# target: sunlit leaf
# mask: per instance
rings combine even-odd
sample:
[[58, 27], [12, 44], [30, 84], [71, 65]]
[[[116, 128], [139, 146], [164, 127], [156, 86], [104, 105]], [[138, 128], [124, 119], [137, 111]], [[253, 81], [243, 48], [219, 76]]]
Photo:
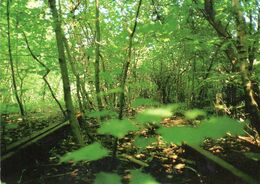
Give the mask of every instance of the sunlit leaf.
[[109, 151], [101, 145], [102, 144], [96, 142], [90, 145], [84, 147], [72, 152], [70, 152], [66, 154], [60, 158], [60, 162], [75, 161], [73, 162], [84, 161], [90, 161], [97, 160], [109, 155]]
[[109, 173], [101, 172], [97, 174], [95, 179], [94, 184], [121, 184], [121, 177], [118, 175], [113, 173]]
[[172, 116], [174, 111], [178, 108], [178, 105], [176, 104], [172, 104], [174, 105], [169, 105], [164, 107], [156, 108], [152, 108], [145, 110], [144, 111], [137, 114], [136, 118], [138, 122], [145, 123], [153, 122], [158, 123], [163, 120], [163, 119], [167, 117], [171, 117]]
[[166, 142], [175, 144], [180, 145], [184, 142], [192, 144], [199, 144], [203, 141], [204, 137], [203, 132], [199, 132], [198, 128], [186, 126], [182, 126], [184, 127], [169, 127], [171, 128], [163, 127], [159, 128], [157, 132], [161, 135]]
[[191, 119], [195, 119], [200, 116], [204, 117], [205, 115], [206, 117], [206, 112], [202, 111], [204, 110], [196, 109], [191, 109], [193, 110], [189, 110], [184, 113], [185, 118], [191, 120]]
[[225, 135], [226, 133], [230, 133], [233, 135], [243, 135], [244, 133], [244, 129], [245, 123], [242, 123], [228, 117], [224, 117], [226, 116], [222, 117], [212, 117], [208, 120], [204, 120], [199, 126], [200, 131], [205, 133], [203, 133], [205, 137], [214, 138], [216, 139], [221, 137]]
[[131, 173], [130, 184], [159, 184], [154, 178], [154, 177], [149, 174], [146, 174], [142, 172], [139, 170], [132, 170]]
[[128, 120], [124, 119], [125, 120], [112, 119], [111, 120], [104, 122], [103, 122], [98, 130], [98, 133], [103, 134], [107, 134], [112, 135], [118, 138], [122, 138], [126, 135], [131, 131], [136, 131], [137, 129], [137, 128], [133, 123]]
[[179, 145], [183, 143], [184, 142], [190, 144], [198, 144], [202, 143], [205, 138], [211, 138], [215, 139], [223, 137], [227, 132], [228, 132], [234, 135], [240, 135], [244, 133], [243, 129], [244, 125], [241, 123], [227, 117], [214, 117], [207, 120], [206, 120], [200, 124], [196, 127], [185, 126], [179, 127], [169, 127], [171, 128], [163, 127], [159, 128], [157, 132], [161, 135], [166, 142], [170, 143], [174, 143]]

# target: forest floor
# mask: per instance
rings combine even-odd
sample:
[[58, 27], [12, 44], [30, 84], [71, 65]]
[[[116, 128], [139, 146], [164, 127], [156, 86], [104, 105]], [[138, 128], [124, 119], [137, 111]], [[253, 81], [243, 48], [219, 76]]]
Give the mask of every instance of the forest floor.
[[[164, 144], [160, 137], [155, 132], [155, 128], [151, 127], [138, 132], [139, 136], [148, 137], [155, 137], [158, 141], [143, 149], [138, 149], [134, 146], [133, 141], [135, 134], [131, 133], [124, 138], [119, 140], [118, 149], [118, 155], [127, 155], [148, 165], [147, 167], [143, 167], [143, 171], [150, 174], [155, 177], [158, 182], [163, 184], [172, 183], [186, 184], [187, 183], [214, 183], [218, 184], [225, 183], [245, 183], [223, 169], [181, 146], [173, 144]], [[130, 178], [130, 170], [142, 168], [140, 164], [127, 159], [106, 157], [97, 161], [88, 162], [68, 163], [59, 163], [59, 158], [66, 153], [77, 149], [77, 145], [73, 142], [71, 134], [68, 131], [68, 136], [64, 139], [60, 140], [57, 145], [47, 152], [47, 159], [43, 161], [38, 160], [36, 165], [30, 168], [24, 167], [17, 183], [33, 184], [38, 183], [85, 183], [93, 183], [96, 174], [100, 172], [111, 172], [119, 174], [123, 177], [123, 183], [128, 183]], [[254, 160], [246, 157], [245, 153], [249, 152], [260, 153], [259, 142], [250, 136], [238, 137], [233, 137], [228, 135], [218, 140], [206, 140], [202, 146], [205, 149], [225, 160], [254, 178], [260, 182], [260, 162], [258, 159]], [[4, 135], [2, 134], [1, 148], [16, 141], [29, 134], [28, 129], [15, 115], [11, 117], [5, 117], [8, 123], [19, 122], [17, 126], [5, 131]], [[96, 133], [97, 127], [93, 119], [88, 121], [88, 124], [83, 125], [84, 138], [90, 143], [86, 131], [90, 134], [105, 147], [112, 150], [114, 138], [110, 136], [100, 135]], [[40, 118], [34, 114], [29, 120], [34, 131], [41, 129], [51, 123], [58, 121], [62, 121], [63, 118], [54, 114]], [[172, 126], [189, 124], [183, 118], [174, 116], [174, 117], [165, 119], [161, 124], [168, 127]]]

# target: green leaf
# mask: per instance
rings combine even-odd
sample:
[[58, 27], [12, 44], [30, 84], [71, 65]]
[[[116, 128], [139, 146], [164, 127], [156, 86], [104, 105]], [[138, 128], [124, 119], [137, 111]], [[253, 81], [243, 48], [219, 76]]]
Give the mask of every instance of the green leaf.
[[151, 122], [158, 123], [162, 121], [165, 118], [172, 116], [174, 111], [178, 108], [178, 105], [176, 104], [172, 104], [174, 105], [169, 105], [164, 107], [158, 108], [152, 108], [145, 110], [144, 111], [137, 114], [136, 118], [138, 122], [143, 123], [147, 123]]
[[103, 134], [109, 134], [114, 136], [118, 138], [122, 138], [126, 135], [131, 131], [136, 131], [137, 129], [137, 128], [133, 123], [128, 120], [124, 119], [125, 120], [112, 119], [108, 121], [102, 123], [101, 127], [98, 129], [98, 133]]
[[196, 109], [191, 109], [193, 110], [189, 110], [184, 113], [185, 118], [189, 120], [195, 119], [200, 116], [205, 117], [206, 116], [206, 112], [202, 111], [204, 110]]
[[179, 145], [183, 143], [184, 142], [188, 144], [195, 144], [197, 145], [202, 143], [205, 138], [211, 138], [215, 139], [223, 137], [227, 132], [228, 132], [235, 135], [239, 135], [244, 133], [243, 129], [244, 125], [243, 123], [237, 122], [237, 121], [227, 117], [214, 117], [201, 123], [201, 124], [196, 127], [185, 126], [181, 127], [169, 127], [171, 128], [163, 127], [159, 128], [157, 131], [163, 138], [166, 142], [170, 143], [174, 143]]
[[97, 174], [95, 179], [94, 184], [121, 184], [121, 177], [119, 175], [111, 173], [109, 173], [101, 172]]
[[154, 178], [154, 177], [149, 174], [142, 173], [140, 170], [132, 170], [131, 173], [130, 184], [159, 184]]
[[82, 161], [90, 161], [97, 160], [109, 155], [109, 151], [105, 148], [99, 143], [96, 142], [92, 144], [84, 147], [72, 152], [70, 152], [66, 154], [60, 158], [60, 162], [75, 161], [75, 162]]
[[153, 138], [138, 137], [137, 137], [134, 142], [134, 145], [141, 148], [144, 148], [153, 143], [157, 141], [156, 138], [152, 137]]
[[199, 144], [204, 140], [204, 136], [202, 131], [201, 133], [198, 129], [199, 128], [184, 126], [182, 127], [169, 127], [171, 128], [163, 127], [159, 128], [157, 131], [163, 138], [166, 142], [175, 144], [180, 145], [184, 142], [191, 144]]
[[244, 129], [245, 123], [242, 123], [228, 117], [224, 117], [226, 116], [222, 117], [212, 117], [208, 120], [203, 121], [199, 126], [200, 131], [203, 132], [204, 136], [207, 137], [215, 139], [219, 138], [223, 136], [228, 132], [234, 135], [240, 135], [244, 134]]

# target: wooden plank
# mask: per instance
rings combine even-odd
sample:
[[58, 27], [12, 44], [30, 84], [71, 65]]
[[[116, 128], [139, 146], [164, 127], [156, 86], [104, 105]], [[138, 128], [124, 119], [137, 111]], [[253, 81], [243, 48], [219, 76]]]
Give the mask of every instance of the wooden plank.
[[229, 163], [222, 159], [216, 156], [208, 151], [204, 150], [204, 149], [197, 145], [185, 144], [189, 147], [202, 155], [211, 161], [215, 163], [226, 170], [233, 174], [234, 176], [238, 177], [244, 181], [249, 184], [259, 184], [260, 182], [257, 181], [247, 174], [240, 170], [235, 167]]
[[62, 123], [58, 123], [52, 124], [45, 128], [39, 131], [35, 132], [29, 136], [26, 137], [21, 140], [15, 142], [7, 146], [6, 151], [3, 153], [6, 153], [14, 149], [19, 146], [24, 144], [34, 138], [40, 135], [53, 128], [59, 125], [64, 123], [64, 122]]
[[3, 161], [8, 158], [9, 158], [13, 155], [18, 151], [34, 143], [35, 143], [43, 138], [48, 135], [52, 133], [58, 129], [59, 129], [67, 125], [69, 125], [69, 122], [67, 121], [62, 123], [57, 123], [49, 126], [40, 131], [36, 132], [30, 136], [27, 137], [19, 141], [12, 144], [8, 147], [6, 152], [2, 155], [1, 160], [2, 161]]

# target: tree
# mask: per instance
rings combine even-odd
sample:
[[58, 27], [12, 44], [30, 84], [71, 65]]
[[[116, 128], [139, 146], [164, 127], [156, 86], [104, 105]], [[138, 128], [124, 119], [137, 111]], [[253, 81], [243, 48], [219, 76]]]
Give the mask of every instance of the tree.
[[63, 34], [61, 28], [61, 24], [59, 18], [59, 17], [56, 6], [56, 1], [54, 0], [49, 0], [49, 5], [52, 12], [52, 14], [54, 22], [54, 28], [58, 50], [59, 60], [60, 69], [62, 77], [63, 85], [64, 98], [67, 111], [68, 120], [69, 120], [72, 130], [75, 140], [81, 145], [85, 144], [84, 143], [81, 133], [79, 124], [77, 121], [76, 116], [73, 105], [71, 93], [70, 84], [68, 73], [67, 65], [65, 57], [64, 45], [63, 40]]
[[102, 102], [100, 94], [100, 59], [100, 44], [101, 39], [100, 26], [99, 7], [99, 0], [95, 0], [95, 12], [96, 10], [95, 17], [96, 34], [95, 37], [95, 47], [96, 45], [95, 52], [95, 81], [96, 95], [98, 107], [99, 111], [101, 111], [103, 107], [102, 106]]
[[123, 112], [125, 104], [125, 88], [127, 76], [128, 71], [130, 63], [132, 58], [132, 54], [133, 40], [137, 27], [137, 22], [140, 11], [141, 3], [142, 5], [142, 0], [139, 0], [139, 1], [136, 13], [133, 29], [130, 32], [129, 38], [129, 42], [127, 56], [126, 62], [124, 64], [122, 74], [121, 76], [120, 87], [121, 90], [119, 100], [119, 114], [118, 118], [121, 119], [123, 118]]
[[249, 62], [250, 60], [249, 55], [248, 42], [248, 38], [246, 24], [245, 20], [243, 16], [243, 12], [241, 10], [242, 8], [240, 4], [239, 0], [232, 0], [233, 12], [235, 17], [238, 41], [237, 49], [238, 53], [237, 59], [240, 65], [240, 73], [242, 80], [242, 84], [244, 89], [245, 97], [246, 112], [250, 113], [251, 122], [258, 132], [260, 135], [260, 102], [258, 94], [254, 89], [254, 85], [251, 79], [250, 78], [250, 71]]
[[[242, 8], [238, 0], [233, 0], [232, 3], [232, 11], [231, 11], [234, 16], [236, 23], [236, 28], [238, 44], [235, 39], [232, 35], [228, 32], [227, 27], [229, 23], [225, 26], [223, 24], [220, 20], [216, 18], [216, 12], [214, 8], [214, 4], [213, 0], [204, 0], [204, 9], [199, 9], [210, 24], [215, 30], [220, 38], [226, 41], [232, 40], [233, 43], [235, 43], [236, 50], [235, 51], [231, 44], [226, 47], [225, 52], [232, 65], [232, 72], [239, 72], [242, 80], [242, 84], [244, 91], [244, 101], [246, 106], [245, 111], [250, 114], [251, 123], [259, 133], [260, 131], [260, 118], [259, 101], [260, 103], [259, 97], [255, 89], [259, 88], [254, 86], [250, 78], [250, 67], [252, 71], [253, 65], [252, 61], [249, 57], [249, 49], [248, 44], [249, 44], [246, 31], [247, 30], [246, 23], [243, 16]], [[195, 0], [193, 1], [198, 4], [199, 3]], [[250, 55], [256, 55], [252, 53]]]
[[21, 100], [18, 94], [18, 91], [16, 81], [14, 67], [13, 59], [12, 54], [11, 44], [10, 27], [10, 0], [7, 0], [7, 10], [6, 8], [7, 16], [7, 33], [8, 45], [9, 61], [11, 70], [12, 82], [14, 94], [20, 110], [20, 113], [22, 117], [25, 116], [25, 113], [23, 105]]

